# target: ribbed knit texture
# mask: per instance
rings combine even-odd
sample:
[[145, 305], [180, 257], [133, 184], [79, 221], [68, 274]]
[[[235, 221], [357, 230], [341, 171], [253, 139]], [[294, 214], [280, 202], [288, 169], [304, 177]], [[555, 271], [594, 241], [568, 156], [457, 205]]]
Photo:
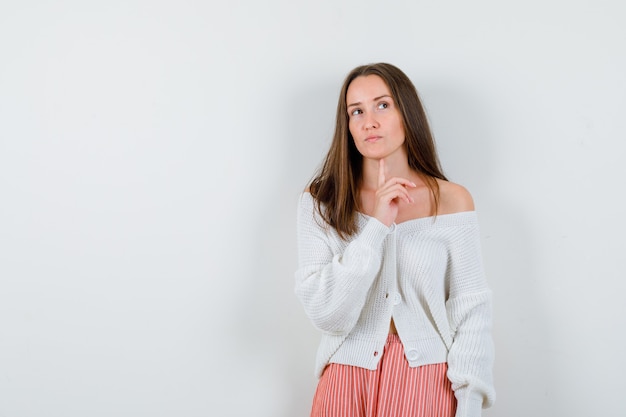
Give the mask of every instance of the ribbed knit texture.
[[305, 192], [300, 199], [298, 213], [298, 266], [295, 291], [311, 321], [322, 333], [316, 364], [316, 374], [320, 376], [325, 366], [332, 362], [375, 370], [382, 355], [392, 316], [405, 351], [410, 367], [447, 362], [449, 377], [458, 402], [456, 417], [477, 417], [481, 415], [481, 407], [489, 407], [496, 398], [492, 381], [493, 347], [491, 333], [491, 294], [484, 276], [476, 212], [465, 212], [411, 220], [387, 227], [374, 218], [359, 214], [359, 232], [347, 240], [342, 240], [335, 231], [324, 222], [316, 211], [312, 196]]

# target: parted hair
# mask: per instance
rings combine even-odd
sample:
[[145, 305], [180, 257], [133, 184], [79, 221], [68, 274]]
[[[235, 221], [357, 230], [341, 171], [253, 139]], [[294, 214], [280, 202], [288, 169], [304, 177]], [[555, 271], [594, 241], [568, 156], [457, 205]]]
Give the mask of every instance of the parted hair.
[[342, 238], [347, 238], [357, 231], [356, 214], [361, 210], [359, 191], [362, 181], [362, 155], [358, 152], [349, 129], [349, 118], [346, 101], [347, 91], [352, 81], [360, 76], [377, 75], [386, 83], [400, 112], [405, 134], [404, 145], [407, 151], [409, 166], [422, 177], [429, 188], [434, 201], [433, 214], [436, 215], [439, 203], [439, 187], [436, 179], [446, 180], [441, 168], [434, 141], [425, 112], [416, 89], [410, 79], [399, 68], [387, 63], [376, 63], [357, 67], [348, 74], [344, 82], [339, 96], [336, 115], [336, 124], [333, 139], [329, 150], [320, 168], [311, 181], [308, 188], [316, 203], [317, 210], [326, 223], [335, 229]]

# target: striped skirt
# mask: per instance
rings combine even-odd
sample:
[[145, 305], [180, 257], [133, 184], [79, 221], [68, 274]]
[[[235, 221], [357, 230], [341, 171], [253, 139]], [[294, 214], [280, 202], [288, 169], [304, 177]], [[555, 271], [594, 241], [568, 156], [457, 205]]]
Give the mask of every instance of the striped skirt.
[[446, 377], [447, 363], [442, 363], [410, 368], [404, 354], [404, 348], [398, 336], [390, 333], [377, 370], [374, 371], [353, 366], [331, 363], [325, 369], [319, 381], [313, 401], [311, 417], [453, 417], [456, 410], [456, 401], [450, 382]]

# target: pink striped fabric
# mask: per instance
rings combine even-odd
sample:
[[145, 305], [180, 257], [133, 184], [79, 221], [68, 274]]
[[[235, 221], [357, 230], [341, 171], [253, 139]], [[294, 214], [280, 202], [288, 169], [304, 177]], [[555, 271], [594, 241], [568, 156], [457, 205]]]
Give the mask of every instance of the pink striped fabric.
[[442, 363], [410, 368], [404, 356], [404, 348], [398, 336], [390, 334], [377, 370], [374, 371], [358, 367], [331, 363], [326, 368], [319, 382], [313, 401], [311, 417], [453, 417], [456, 410], [456, 401], [450, 382], [446, 377], [447, 363]]

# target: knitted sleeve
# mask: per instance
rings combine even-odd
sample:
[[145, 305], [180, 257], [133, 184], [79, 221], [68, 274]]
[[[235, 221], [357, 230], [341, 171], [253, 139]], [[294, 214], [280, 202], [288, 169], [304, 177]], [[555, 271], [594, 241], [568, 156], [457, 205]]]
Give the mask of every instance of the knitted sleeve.
[[356, 323], [367, 298], [367, 294], [379, 271], [381, 265], [383, 241], [391, 229], [374, 218], [370, 218], [364, 227], [347, 242], [339, 243], [336, 233], [324, 222], [316, 211], [313, 199], [309, 193], [304, 193], [300, 198], [297, 223], [298, 243], [298, 268], [295, 275], [295, 292], [312, 323], [321, 331], [333, 334], [348, 334]]
[[453, 333], [453, 341], [448, 356], [448, 375], [458, 403], [456, 417], [479, 417], [482, 409], [492, 405], [495, 399], [495, 392], [492, 379], [492, 371], [494, 354], [491, 330], [491, 292], [487, 285], [483, 269], [478, 224], [462, 227], [451, 244], [447, 277], [449, 288], [449, 295], [446, 305], [449, 322]]

